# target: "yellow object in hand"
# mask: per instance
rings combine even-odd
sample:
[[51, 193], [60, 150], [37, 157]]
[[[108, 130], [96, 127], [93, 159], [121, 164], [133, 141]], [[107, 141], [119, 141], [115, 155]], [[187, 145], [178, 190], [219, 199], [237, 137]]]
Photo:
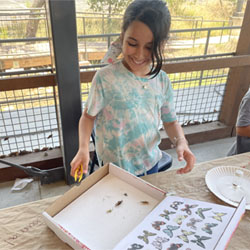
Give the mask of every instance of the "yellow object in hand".
[[79, 182], [80, 182], [83, 176], [83, 166], [81, 163], [80, 167], [79, 165], [77, 169], [76, 169], [74, 177], [75, 181], [76, 182], [79, 177], [78, 183]]

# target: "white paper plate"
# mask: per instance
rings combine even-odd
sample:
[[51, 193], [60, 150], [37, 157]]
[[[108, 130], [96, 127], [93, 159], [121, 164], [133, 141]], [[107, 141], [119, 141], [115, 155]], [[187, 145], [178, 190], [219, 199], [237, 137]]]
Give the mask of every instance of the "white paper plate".
[[[230, 177], [230, 179], [234, 178], [236, 169], [237, 170], [241, 170], [244, 174], [242, 178], [245, 183], [249, 182], [250, 185], [250, 171], [241, 167], [229, 166], [218, 166], [208, 171], [206, 175], [205, 180], [207, 186], [211, 192], [215, 194], [218, 198], [227, 203], [231, 205], [236, 207], [238, 206], [238, 202], [234, 202], [234, 201], [230, 199], [229, 193], [228, 191], [228, 196], [224, 191], [225, 195], [223, 195], [218, 186], [219, 182], [221, 186], [221, 181], [223, 178], [223, 181], [228, 178], [229, 179]], [[247, 206], [246, 204], [246, 209], [250, 211], [250, 206], [249, 202]], [[250, 186], [249, 184], [249, 188], [250, 190]]]

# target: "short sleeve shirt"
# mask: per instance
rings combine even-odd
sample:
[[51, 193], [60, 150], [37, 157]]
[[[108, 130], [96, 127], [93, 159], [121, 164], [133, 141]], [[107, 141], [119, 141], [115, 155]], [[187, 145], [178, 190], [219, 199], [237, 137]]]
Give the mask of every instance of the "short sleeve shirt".
[[239, 110], [237, 118], [237, 122], [236, 125], [240, 127], [249, 126], [250, 124], [250, 88], [247, 93], [244, 96], [240, 104]]
[[99, 162], [105, 164], [111, 162], [135, 175], [143, 174], [154, 166], [161, 158], [161, 151], [158, 146], [161, 139], [159, 130], [160, 122], [172, 122], [176, 120], [176, 115], [173, 100], [173, 91], [169, 80], [165, 72], [161, 71], [157, 76], [151, 79], [151, 76], [143, 78], [135, 75], [126, 68], [120, 60], [99, 70], [94, 77], [86, 105], [88, 114], [92, 116], [96, 116], [95, 122], [96, 138], [96, 150]]

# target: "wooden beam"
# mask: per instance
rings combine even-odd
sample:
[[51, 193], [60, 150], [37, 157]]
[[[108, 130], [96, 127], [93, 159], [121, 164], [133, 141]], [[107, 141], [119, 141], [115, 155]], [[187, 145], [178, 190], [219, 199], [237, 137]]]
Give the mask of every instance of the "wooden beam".
[[229, 68], [243, 66], [250, 66], [250, 55], [245, 55], [241, 56], [237, 56], [225, 58], [206, 59], [194, 61], [179, 62], [164, 64], [161, 68], [168, 73], [172, 73], [187, 72], [196, 71], [207, 70], [223, 68]]
[[26, 68], [42, 66], [46, 66], [51, 65], [51, 57], [48, 55], [43, 55], [45, 56], [39, 55], [38, 56], [22, 57], [2, 59], [0, 60], [1, 62], [1, 70], [11, 69], [20, 68]]
[[0, 81], [0, 91], [6, 91], [23, 89], [32, 88], [47, 87], [56, 85], [56, 82], [55, 75], [52, 74], [50, 75], [35, 76], [23, 77], [14, 78], [2, 79]]
[[[23, 68], [42, 67], [47, 66], [51, 66], [51, 57], [48, 53], [48, 55], [37, 55], [25, 56], [13, 58], [1, 58], [0, 61], [0, 70], [15, 69]], [[79, 58], [85, 58], [85, 60], [102, 60], [106, 52], [105, 51], [87, 52], [89, 51], [85, 52], [79, 52]]]
[[93, 71], [80, 72], [80, 82], [82, 83], [86, 83], [91, 82], [96, 72], [96, 70], [91, 70]]
[[56, 84], [56, 82], [55, 75], [45, 75], [41, 76], [37, 76], [21, 77], [2, 79], [0, 81], [0, 91], [5, 91], [23, 89], [37, 88], [44, 87], [55, 86]]
[[[208, 70], [222, 68], [246, 67], [250, 67], [250, 55], [240, 55], [237, 56], [225, 58], [207, 59], [196, 61], [179, 62], [164, 64], [162, 69], [168, 73], [190, 72], [193, 71]], [[50, 74], [52, 75], [48, 75], [25, 77], [14, 78], [2, 79], [0, 81], [0, 91], [16, 90], [21, 89], [54, 86], [56, 85], [56, 79], [54, 74]], [[91, 82], [97, 70], [93, 70], [89, 71], [80, 72], [80, 79], [81, 83], [86, 83]]]
[[[195, 71], [208, 70], [222, 68], [230, 68], [237, 67], [250, 66], [250, 55], [245, 55], [241, 56], [237, 56], [225, 58], [207, 59], [195, 61], [178, 62], [165, 64], [161, 68], [167, 73], [171, 73], [188, 72]], [[80, 75], [81, 82], [84, 83], [91, 82], [93, 77], [96, 72], [97, 71], [88, 71], [86, 72], [81, 72]]]

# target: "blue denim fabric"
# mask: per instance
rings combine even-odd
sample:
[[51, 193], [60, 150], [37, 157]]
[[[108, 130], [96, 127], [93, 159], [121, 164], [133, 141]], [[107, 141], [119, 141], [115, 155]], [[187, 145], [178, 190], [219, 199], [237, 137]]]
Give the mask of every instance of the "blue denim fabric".
[[[157, 173], [158, 173], [158, 162], [156, 165], [146, 172], [146, 175], [152, 174]], [[140, 177], [145, 175], [145, 174], [140, 174], [142, 175], [137, 175], [137, 177]]]

